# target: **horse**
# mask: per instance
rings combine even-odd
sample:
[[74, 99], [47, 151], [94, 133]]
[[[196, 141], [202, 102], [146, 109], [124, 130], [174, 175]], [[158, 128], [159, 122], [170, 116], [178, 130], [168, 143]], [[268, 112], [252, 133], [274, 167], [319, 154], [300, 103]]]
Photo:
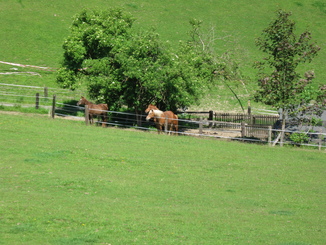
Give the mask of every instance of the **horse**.
[[166, 111], [164, 112], [160, 110], [152, 109], [149, 112], [147, 117], [146, 118], [147, 122], [148, 121], [153, 118], [159, 135], [163, 130], [163, 128], [165, 127], [166, 119], [167, 121], [167, 130], [169, 131], [169, 135], [174, 130], [176, 134], [178, 131], [178, 116], [176, 115], [171, 111]]
[[105, 123], [107, 118], [108, 105], [106, 104], [95, 104], [87, 100], [85, 97], [81, 96], [81, 99], [78, 101], [77, 106], [83, 105], [87, 105], [89, 109], [89, 122], [92, 124], [94, 122], [93, 117], [96, 116], [101, 116], [102, 120], [102, 127], [105, 127]]
[[148, 104], [147, 110], [146, 108], [145, 113], [147, 113], [151, 110], [153, 109], [154, 110], [159, 110], [155, 105], [151, 104], [149, 106]]

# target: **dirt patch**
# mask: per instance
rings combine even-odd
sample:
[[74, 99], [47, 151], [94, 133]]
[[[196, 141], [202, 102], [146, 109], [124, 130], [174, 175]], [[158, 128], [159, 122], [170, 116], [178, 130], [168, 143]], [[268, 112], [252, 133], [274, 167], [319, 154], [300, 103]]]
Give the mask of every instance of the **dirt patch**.
[[[241, 131], [239, 130], [233, 130], [235, 131], [227, 130], [206, 130], [208, 131], [203, 130], [203, 135], [205, 136], [209, 136], [221, 138], [234, 138], [241, 137]], [[186, 134], [196, 135], [200, 136], [199, 134], [199, 130], [197, 129], [189, 129], [184, 132]]]

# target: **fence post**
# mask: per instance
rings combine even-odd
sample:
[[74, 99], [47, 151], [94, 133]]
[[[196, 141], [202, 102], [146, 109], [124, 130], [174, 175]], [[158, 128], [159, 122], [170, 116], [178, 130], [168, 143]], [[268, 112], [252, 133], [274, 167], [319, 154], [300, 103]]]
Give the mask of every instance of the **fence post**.
[[322, 141], [322, 134], [321, 136], [322, 132], [322, 129], [320, 129], [320, 135], [317, 137], [319, 138], [318, 143], [318, 147], [319, 151], [321, 151]]
[[245, 136], [245, 123], [243, 120], [241, 123], [241, 137], [244, 138]]
[[169, 116], [165, 115], [165, 119], [164, 130], [167, 135], [168, 129], [168, 117]]
[[35, 108], [38, 109], [39, 109], [39, 93], [36, 93], [36, 103]]
[[253, 124], [252, 121], [251, 107], [251, 103], [249, 99], [248, 102], [248, 107], [247, 114], [248, 112], [248, 117], [250, 124]]
[[48, 88], [46, 87], [44, 87], [44, 97], [47, 98], [48, 96]]
[[199, 126], [199, 134], [202, 135], [203, 133], [203, 124], [202, 117], [200, 117]]
[[86, 125], [89, 125], [89, 110], [88, 105], [85, 105], [85, 121]]
[[272, 144], [272, 126], [268, 126], [268, 145], [271, 146]]
[[213, 120], [213, 111], [209, 111], [209, 116], [208, 120]]
[[[214, 115], [213, 111], [209, 111], [209, 116], [208, 120], [213, 121], [214, 117]], [[213, 124], [212, 122], [209, 122], [209, 126], [210, 128], [214, 125]]]
[[53, 95], [52, 107], [51, 116], [54, 120], [55, 117], [55, 109], [56, 99], [56, 95]]

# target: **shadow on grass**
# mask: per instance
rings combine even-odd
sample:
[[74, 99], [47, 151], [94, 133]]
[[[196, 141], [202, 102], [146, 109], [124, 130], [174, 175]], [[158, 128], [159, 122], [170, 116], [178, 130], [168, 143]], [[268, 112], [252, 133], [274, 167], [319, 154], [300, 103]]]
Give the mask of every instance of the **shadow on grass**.
[[68, 100], [70, 101], [65, 101], [63, 102], [61, 107], [56, 107], [55, 109], [55, 113], [66, 115], [75, 116], [80, 115], [78, 116], [83, 116], [84, 114], [84, 107], [81, 107], [77, 106], [77, 100]]

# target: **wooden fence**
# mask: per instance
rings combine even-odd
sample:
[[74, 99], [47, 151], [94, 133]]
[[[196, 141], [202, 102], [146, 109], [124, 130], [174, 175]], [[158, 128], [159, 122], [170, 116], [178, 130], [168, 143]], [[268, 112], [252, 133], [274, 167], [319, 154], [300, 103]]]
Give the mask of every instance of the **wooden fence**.
[[[232, 132], [236, 137], [247, 138], [252, 138], [270, 142], [272, 136], [271, 132], [272, 128], [272, 124], [279, 118], [276, 116], [252, 115], [237, 113], [214, 113], [210, 111], [208, 112], [190, 112], [194, 115], [208, 115], [208, 119], [201, 116], [200, 118], [191, 118], [191, 120], [183, 119], [179, 118], [179, 132], [182, 133], [194, 132], [196, 134], [215, 135], [221, 132]], [[133, 126], [145, 128], [150, 126], [151, 124], [145, 121], [145, 115], [141, 115], [142, 119], [142, 125], [137, 125], [136, 118], [136, 115], [131, 113], [108, 111], [109, 115], [106, 124], [111, 125], [118, 125], [124, 127], [128, 127]], [[56, 98], [54, 95], [53, 100], [52, 116], [54, 119], [56, 108]], [[88, 109], [85, 105], [85, 121], [86, 125], [89, 125], [88, 116]], [[252, 122], [256, 122], [260, 120], [260, 125], [249, 123]], [[212, 119], [219, 119], [217, 120], [210, 120]], [[260, 119], [266, 119], [264, 121]]]
[[252, 125], [246, 125], [243, 121], [241, 124], [241, 137], [244, 138], [248, 138], [257, 139], [263, 141], [271, 142], [272, 138], [272, 126], [260, 125], [262, 126]]
[[[280, 118], [275, 115], [257, 115], [241, 113], [215, 113], [212, 111], [194, 111], [181, 114], [179, 118], [179, 134], [196, 135], [201, 135], [217, 137], [232, 138], [240, 140], [249, 140], [272, 143], [273, 136], [277, 134], [273, 127], [274, 123]], [[155, 125], [145, 121], [146, 115], [140, 115], [141, 123], [140, 125], [136, 115], [132, 113], [108, 111], [109, 117], [106, 124], [124, 127], [134, 127], [140, 129], [153, 130], [154, 126]], [[57, 96], [54, 94], [52, 101], [52, 109], [50, 114], [53, 119], [55, 115], [64, 116], [74, 116], [78, 118], [77, 113], [84, 109], [82, 109], [74, 104], [63, 104], [57, 102]], [[34, 97], [35, 108], [40, 108], [41, 97], [39, 92]], [[321, 133], [320, 145], [325, 145], [325, 134]], [[88, 126], [87, 108], [85, 106], [85, 122]], [[191, 114], [191, 118], [187, 120], [183, 118], [190, 116]], [[62, 105], [57, 108], [56, 104]]]
[[[271, 115], [251, 114], [251, 107], [248, 108], [248, 113], [228, 113], [208, 111], [193, 111], [179, 112], [180, 117], [186, 119], [195, 121], [199, 124], [199, 134], [205, 133], [208, 134], [213, 133], [217, 134], [216, 132], [228, 131], [230, 134], [239, 135], [236, 137], [256, 139], [260, 141], [270, 142], [272, 139], [272, 130], [273, 126], [279, 119], [279, 115]], [[184, 120], [184, 124], [189, 124], [188, 120]], [[180, 123], [182, 124], [182, 120]]]
[[25, 105], [33, 103], [37, 107], [38, 105], [49, 106], [51, 105], [51, 97], [55, 94], [57, 98], [57, 102], [59, 100], [63, 102], [66, 101], [71, 101], [75, 100], [77, 94], [83, 94], [87, 92], [80, 90], [74, 90], [74, 91], [67, 89], [56, 88], [33, 86], [20, 85], [12, 84], [0, 83], [0, 92], [1, 102], [8, 104]]
[[[273, 126], [279, 119], [279, 115], [266, 115], [246, 113], [225, 113], [209, 111], [189, 111], [180, 113], [177, 113], [182, 117], [189, 120], [197, 120], [203, 117], [210, 121], [210, 125], [214, 127], [223, 127], [236, 128], [240, 127], [236, 123], [246, 122], [248, 125], [265, 126]], [[198, 117], [197, 119], [194, 117]]]
[[252, 125], [274, 125], [274, 124], [279, 118], [279, 116], [273, 115], [256, 115], [252, 114], [236, 113], [214, 113], [214, 120], [217, 121], [232, 122], [236, 123], [236, 122], [240, 123], [244, 121], [245, 122]]

